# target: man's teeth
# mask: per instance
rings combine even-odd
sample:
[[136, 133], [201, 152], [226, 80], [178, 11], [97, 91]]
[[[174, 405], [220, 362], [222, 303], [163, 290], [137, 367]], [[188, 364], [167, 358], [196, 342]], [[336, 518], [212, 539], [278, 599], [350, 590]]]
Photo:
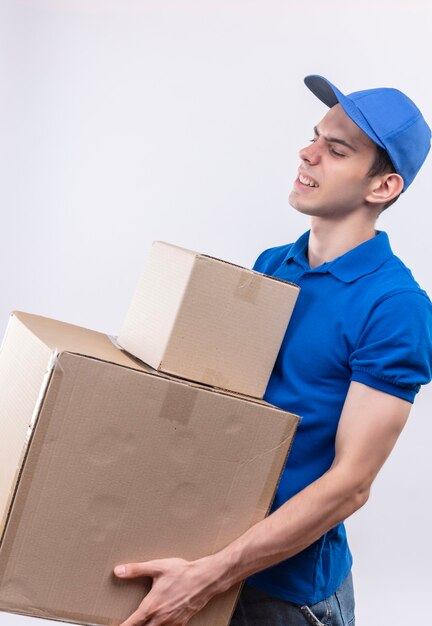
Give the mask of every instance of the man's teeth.
[[299, 179], [302, 184], [307, 185], [313, 187], [318, 187], [319, 185], [315, 182], [308, 178], [304, 177], [301, 175], [299, 175]]

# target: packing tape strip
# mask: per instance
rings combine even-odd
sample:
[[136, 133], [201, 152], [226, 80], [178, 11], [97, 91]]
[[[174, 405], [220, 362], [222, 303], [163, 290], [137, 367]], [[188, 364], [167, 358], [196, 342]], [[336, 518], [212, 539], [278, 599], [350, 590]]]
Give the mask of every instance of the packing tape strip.
[[167, 391], [163, 400], [159, 414], [159, 418], [185, 425], [189, 422], [194, 410], [198, 394], [200, 390], [191, 386], [186, 383], [179, 383], [171, 381], [167, 386]]
[[238, 282], [234, 292], [235, 297], [247, 302], [254, 304], [257, 300], [263, 279], [263, 275], [249, 270], [242, 271]]

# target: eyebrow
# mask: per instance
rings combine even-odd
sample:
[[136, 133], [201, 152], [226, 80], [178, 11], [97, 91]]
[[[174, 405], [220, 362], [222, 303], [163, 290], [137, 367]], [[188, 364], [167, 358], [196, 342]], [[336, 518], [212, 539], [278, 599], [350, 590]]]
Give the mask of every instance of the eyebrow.
[[[343, 145], [348, 148], [355, 152], [357, 151], [355, 147], [354, 147], [344, 140], [339, 138], [333, 137], [324, 137], [324, 139], [328, 142], [333, 143], [337, 143]], [[315, 135], [319, 137], [320, 135], [319, 131], [317, 126], [314, 126], [314, 131]]]

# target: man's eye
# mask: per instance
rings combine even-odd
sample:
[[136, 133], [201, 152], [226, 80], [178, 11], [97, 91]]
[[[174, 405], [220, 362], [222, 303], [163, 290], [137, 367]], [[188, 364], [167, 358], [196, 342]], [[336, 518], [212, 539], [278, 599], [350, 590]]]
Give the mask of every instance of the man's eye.
[[318, 139], [316, 137], [309, 140], [312, 144], [313, 143]]
[[346, 156], [345, 155], [335, 150], [333, 146], [329, 146], [329, 148], [330, 152], [336, 156], [342, 157]]

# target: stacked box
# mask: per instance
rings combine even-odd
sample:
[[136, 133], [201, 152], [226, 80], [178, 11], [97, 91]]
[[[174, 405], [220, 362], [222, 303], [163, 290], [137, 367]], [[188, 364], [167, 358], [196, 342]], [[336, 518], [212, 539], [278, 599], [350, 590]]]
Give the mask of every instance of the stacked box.
[[[15, 312], [11, 317], [0, 353], [0, 610], [83, 624], [119, 625], [135, 609], [143, 597], [143, 581], [118, 581], [111, 572], [116, 563], [174, 556], [194, 559], [222, 548], [267, 514], [298, 423], [298, 418], [257, 399], [212, 388], [156, 371], [117, 348], [107, 335], [34, 315]], [[194, 626], [226, 626], [229, 622], [240, 586], [212, 600], [190, 623]]]
[[298, 286], [215, 258], [162, 242], [155, 242], [128, 311], [118, 339], [119, 344], [129, 352], [156, 369], [205, 384], [259, 398], [263, 396], [299, 292]]

